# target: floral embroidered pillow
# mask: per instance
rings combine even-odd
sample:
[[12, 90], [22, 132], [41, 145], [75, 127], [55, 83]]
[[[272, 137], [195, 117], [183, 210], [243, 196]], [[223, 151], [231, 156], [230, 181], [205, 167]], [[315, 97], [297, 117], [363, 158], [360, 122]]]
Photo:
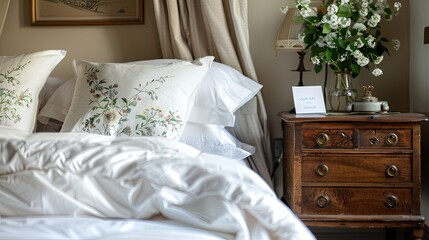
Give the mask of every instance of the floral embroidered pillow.
[[14, 56], [0, 56], [0, 125], [22, 130], [28, 132], [32, 132], [35, 125], [38, 106], [38, 96], [48, 77], [52, 71], [57, 65], [66, 55], [66, 51], [60, 50], [48, 50]]
[[179, 139], [193, 104], [194, 94], [198, 86], [210, 67], [214, 58], [209, 56], [191, 62], [183, 61], [159, 65], [144, 65], [113, 63], [97, 63], [75, 60], [73, 64], [76, 77], [76, 86], [71, 106], [61, 131], [87, 132], [113, 136], [161, 136], [174, 139]]

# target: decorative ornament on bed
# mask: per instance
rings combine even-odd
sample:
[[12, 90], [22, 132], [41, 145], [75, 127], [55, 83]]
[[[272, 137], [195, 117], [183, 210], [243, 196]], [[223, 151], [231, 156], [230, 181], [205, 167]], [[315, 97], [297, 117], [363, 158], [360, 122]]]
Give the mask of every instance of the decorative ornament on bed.
[[29, 132], [33, 131], [34, 125], [36, 121], [36, 116], [38, 104], [38, 96], [47, 78], [51, 72], [64, 57], [67, 52], [60, 50], [48, 50], [33, 53], [14, 56], [0, 56], [0, 125], [6, 126]]
[[[105, 135], [115, 136], [122, 135], [161, 136], [166, 137], [169, 131], [176, 133], [183, 127], [183, 117], [178, 114], [178, 110], [166, 110], [159, 106], [153, 106], [147, 107], [134, 116], [130, 115], [134, 110], [138, 111], [139, 103], [143, 101], [156, 103], [158, 99], [157, 91], [165, 81], [174, 81], [174, 76], [161, 76], [143, 84], [139, 82], [137, 87], [134, 87], [134, 96], [120, 98], [118, 90], [120, 84], [116, 83], [110, 85], [106, 85], [107, 81], [98, 77], [99, 70], [91, 67], [84, 72], [91, 93], [93, 97], [90, 101], [91, 110], [82, 121], [82, 130], [88, 132], [94, 132]], [[130, 117], [136, 120], [133, 125], [129, 125]]]
[[192, 108], [196, 89], [212, 64], [213, 57], [209, 56], [192, 61], [180, 61], [166, 64], [150, 65], [145, 65], [117, 63], [96, 63], [74, 60], [74, 66], [77, 82], [70, 110], [66, 117], [62, 131], [87, 132], [115, 136], [161, 136], [174, 139], [179, 139]]

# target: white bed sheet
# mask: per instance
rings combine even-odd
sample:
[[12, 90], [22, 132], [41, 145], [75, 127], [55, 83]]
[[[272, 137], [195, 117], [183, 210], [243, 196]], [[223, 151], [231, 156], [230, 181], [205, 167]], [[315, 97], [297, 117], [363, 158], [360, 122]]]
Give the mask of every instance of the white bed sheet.
[[142, 219], [104, 219], [88, 217], [56, 217], [12, 217], [0, 219], [0, 239], [9, 240], [79, 240], [83, 239], [112, 240], [175, 240], [230, 240], [234, 239], [234, 235], [206, 230], [194, 227], [160, 217], [148, 220]]
[[[255, 172], [229, 159], [203, 154], [191, 147], [177, 141], [153, 137], [127, 137], [117, 138], [85, 133], [58, 133], [14, 134], [13, 130], [0, 128], [0, 214], [3, 228], [14, 225], [12, 217], [30, 220], [34, 217], [49, 225], [51, 217], [64, 216], [77, 218], [92, 217], [105, 221], [109, 219], [126, 219], [122, 224], [137, 222], [141, 219], [150, 219], [160, 215], [174, 222], [215, 233], [223, 232], [238, 240], [269, 240], [274, 239], [297, 240], [311, 240], [315, 238], [300, 220], [277, 197], [270, 187]], [[74, 218], [64, 218], [72, 223]], [[118, 222], [105, 222], [111, 224], [118, 224]], [[50, 229], [42, 224], [41, 228]]]

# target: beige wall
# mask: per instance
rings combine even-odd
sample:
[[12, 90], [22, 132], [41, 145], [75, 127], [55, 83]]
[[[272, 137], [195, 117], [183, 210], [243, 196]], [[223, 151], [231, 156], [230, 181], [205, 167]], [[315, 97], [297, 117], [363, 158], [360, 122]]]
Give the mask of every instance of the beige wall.
[[63, 77], [71, 77], [73, 73], [71, 62], [74, 59], [81, 59], [91, 61], [106, 61], [117, 62], [156, 58], [162, 57], [153, 12], [153, 3], [149, 0], [144, 1], [145, 24], [141, 25], [90, 26], [31, 26], [31, 0], [11, 0], [10, 6], [0, 42], [0, 55], [12, 55], [29, 52], [48, 49], [62, 49], [67, 50], [67, 56], [54, 71], [52, 75]]

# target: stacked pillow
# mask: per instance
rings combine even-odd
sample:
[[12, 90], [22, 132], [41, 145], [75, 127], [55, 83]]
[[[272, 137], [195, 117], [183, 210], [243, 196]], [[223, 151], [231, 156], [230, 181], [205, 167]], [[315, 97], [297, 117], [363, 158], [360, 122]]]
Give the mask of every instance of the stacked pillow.
[[60, 61], [65, 57], [66, 51], [60, 50], [48, 50], [14, 56], [0, 56], [0, 94], [1, 98], [0, 111], [0, 125], [24, 131], [29, 133], [33, 131], [36, 121], [36, 117], [38, 109], [39, 94], [47, 79], [50, 74]]
[[[217, 154], [236, 159], [242, 159], [253, 153], [254, 148], [237, 140], [228, 133], [224, 126], [233, 127], [235, 122], [234, 112], [255, 96], [262, 86], [229, 66], [212, 61], [213, 57], [204, 57], [193, 62], [171, 59], [150, 60], [128, 63], [97, 63], [82, 61], [75, 61], [74, 66], [76, 78], [67, 81], [56, 90], [39, 113], [39, 121], [46, 123], [48, 119], [54, 119], [65, 122], [61, 131], [87, 131], [110, 135], [139, 135], [162, 136], [178, 139], [205, 152]], [[147, 119], [151, 120], [144, 123]]]

